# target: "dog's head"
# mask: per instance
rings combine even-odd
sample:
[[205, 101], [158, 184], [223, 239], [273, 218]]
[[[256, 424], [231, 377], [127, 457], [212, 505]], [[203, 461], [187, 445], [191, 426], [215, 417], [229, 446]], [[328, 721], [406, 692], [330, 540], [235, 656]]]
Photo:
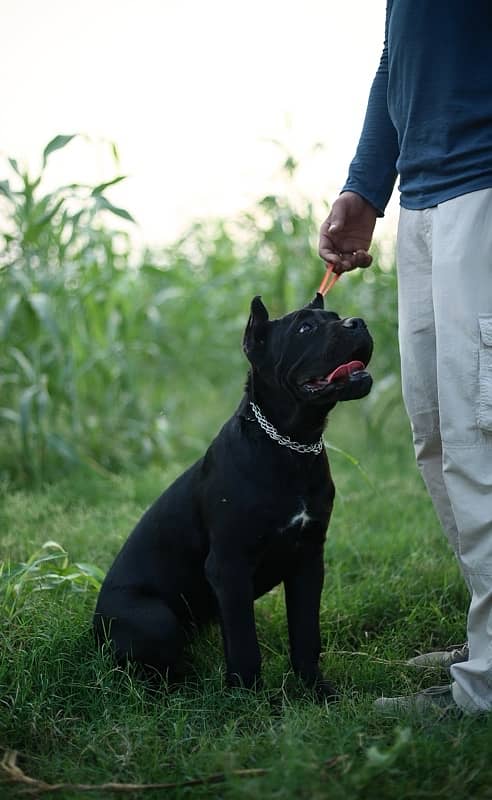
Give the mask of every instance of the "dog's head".
[[329, 408], [339, 401], [362, 398], [369, 393], [373, 381], [366, 369], [372, 353], [373, 343], [364, 321], [359, 318], [341, 318], [334, 312], [324, 310], [323, 297], [318, 293], [312, 302], [303, 308], [276, 320], [269, 320], [268, 312], [259, 296], [253, 299], [243, 342], [244, 351], [253, 368], [271, 388], [281, 388], [295, 397], [297, 403], [320, 404]]

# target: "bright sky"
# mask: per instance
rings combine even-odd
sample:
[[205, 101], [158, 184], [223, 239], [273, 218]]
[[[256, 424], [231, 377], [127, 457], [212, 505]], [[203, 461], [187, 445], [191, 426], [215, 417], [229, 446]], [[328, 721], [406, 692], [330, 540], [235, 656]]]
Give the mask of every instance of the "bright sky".
[[[2, 36], [0, 72], [3, 76], [1, 152], [35, 168], [44, 145], [56, 134], [78, 132], [117, 143], [121, 157], [121, 171], [131, 177], [108, 194], [113, 203], [124, 206], [139, 220], [141, 240], [155, 244], [171, 240], [192, 220], [212, 215], [229, 216], [277, 188], [281, 153], [269, 140], [278, 139], [300, 161], [299, 190], [316, 201], [333, 201], [343, 181], [359, 135], [369, 90], [379, 59], [383, 40], [385, 0], [246, 0], [82, 0], [0, 0]], [[106, 147], [81, 140], [52, 156], [48, 176], [50, 183], [105, 180], [115, 174]], [[392, 235], [397, 207], [394, 198], [387, 220], [378, 223], [380, 235]], [[6, 178], [6, 163], [1, 159], [0, 178]], [[313, 145], [321, 142], [325, 148], [313, 154]]]

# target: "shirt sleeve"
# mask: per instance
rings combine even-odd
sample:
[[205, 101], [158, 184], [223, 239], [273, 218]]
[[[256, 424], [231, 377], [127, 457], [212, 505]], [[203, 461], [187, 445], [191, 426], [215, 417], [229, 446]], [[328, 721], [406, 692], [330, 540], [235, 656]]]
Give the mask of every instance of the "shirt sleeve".
[[341, 191], [352, 191], [360, 195], [373, 205], [379, 216], [383, 216], [385, 208], [391, 196], [397, 175], [396, 164], [399, 153], [397, 132], [389, 116], [387, 99], [388, 79], [388, 56], [387, 39], [388, 17], [392, 2], [388, 2], [385, 41], [380, 63], [370, 93], [363, 128], [355, 156], [351, 163], [347, 180]]

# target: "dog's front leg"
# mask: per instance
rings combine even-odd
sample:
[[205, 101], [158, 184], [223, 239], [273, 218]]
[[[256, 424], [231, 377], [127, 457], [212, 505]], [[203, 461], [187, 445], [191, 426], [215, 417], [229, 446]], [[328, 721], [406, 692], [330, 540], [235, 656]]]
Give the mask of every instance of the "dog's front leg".
[[313, 687], [322, 698], [335, 699], [337, 691], [323, 676], [318, 665], [321, 648], [319, 618], [320, 601], [324, 577], [323, 544], [304, 551], [295, 569], [284, 581], [290, 645], [291, 662], [294, 671], [309, 687]]
[[205, 565], [206, 576], [217, 598], [223, 639], [227, 673], [227, 682], [229, 686], [257, 687], [260, 683], [261, 657], [256, 632], [254, 610], [253, 573], [247, 561], [235, 556], [225, 556], [213, 550], [208, 555]]

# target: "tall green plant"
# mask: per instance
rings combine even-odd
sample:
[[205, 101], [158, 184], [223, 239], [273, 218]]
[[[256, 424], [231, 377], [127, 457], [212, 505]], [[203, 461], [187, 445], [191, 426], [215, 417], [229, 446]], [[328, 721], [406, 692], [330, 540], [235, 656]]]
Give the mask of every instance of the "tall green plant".
[[[127, 267], [129, 247], [127, 233], [108, 231], [100, 217], [103, 211], [131, 222], [133, 217], [125, 210], [114, 206], [106, 196], [105, 191], [125, 177], [120, 175], [105, 183], [92, 187], [69, 183], [50, 192], [44, 190], [45, 168], [52, 154], [69, 144], [74, 136], [57, 136], [44, 148], [39, 172], [33, 177], [13, 159], [8, 159], [13, 177], [0, 183], [4, 214], [0, 260], [1, 299], [0, 304], [0, 410], [3, 452], [14, 454], [18, 478], [39, 479], [45, 476], [49, 465], [76, 461], [90, 456], [90, 448], [84, 448], [82, 443], [90, 437], [91, 417], [83, 406], [82, 374], [90, 370], [94, 393], [103, 386], [105, 397], [117, 355], [118, 302], [129, 295]], [[101, 304], [106, 312], [100, 315]]]
[[[265, 197], [248, 212], [229, 220], [210, 220], [194, 224], [178, 241], [163, 250], [134, 254], [127, 233], [110, 227], [110, 219], [132, 220], [131, 214], [108, 201], [107, 192], [124, 177], [120, 175], [95, 187], [67, 184], [51, 192], [44, 191], [45, 166], [54, 153], [71, 143], [72, 136], [56, 136], [44, 149], [39, 172], [33, 178], [11, 158], [12, 179], [0, 182], [5, 210], [0, 260], [0, 471], [19, 482], [42, 481], [82, 461], [97, 470], [114, 470], [170, 456], [186, 463], [200, 452], [239, 397], [246, 368], [240, 341], [252, 297], [260, 293], [275, 317], [310, 300], [324, 272], [317, 254], [318, 219], [310, 202], [295, 196], [296, 162], [288, 155], [283, 162], [286, 192]], [[375, 267], [371, 272], [345, 276], [328, 300], [340, 313], [366, 316], [376, 337], [383, 376], [396, 374], [394, 274]], [[376, 419], [379, 403], [370, 416]]]

